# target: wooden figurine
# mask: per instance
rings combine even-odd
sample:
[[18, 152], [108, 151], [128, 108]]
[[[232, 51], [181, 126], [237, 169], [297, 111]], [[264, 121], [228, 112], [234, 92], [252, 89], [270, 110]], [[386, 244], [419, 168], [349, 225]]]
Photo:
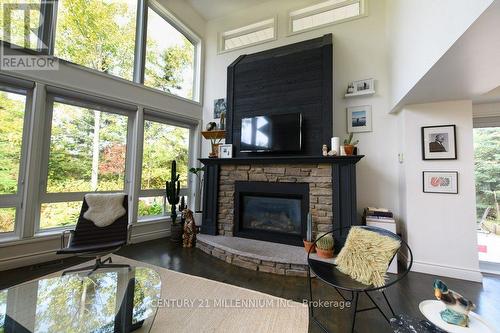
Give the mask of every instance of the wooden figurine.
[[472, 301], [468, 300], [458, 293], [448, 288], [446, 284], [440, 280], [436, 279], [434, 283], [434, 293], [436, 298], [441, 301], [446, 305], [446, 309], [440, 313], [442, 319], [447, 323], [456, 325], [464, 327], [469, 327], [469, 312], [475, 308], [475, 306]]
[[323, 144], [322, 149], [322, 155], [326, 157], [327, 155], [328, 157], [328, 149], [326, 144]]
[[184, 216], [185, 221], [184, 226], [184, 232], [182, 236], [183, 240], [183, 247], [187, 247], [189, 248], [193, 247], [196, 241], [196, 239], [197, 227], [196, 227], [193, 213], [191, 210], [186, 208], [182, 213]]

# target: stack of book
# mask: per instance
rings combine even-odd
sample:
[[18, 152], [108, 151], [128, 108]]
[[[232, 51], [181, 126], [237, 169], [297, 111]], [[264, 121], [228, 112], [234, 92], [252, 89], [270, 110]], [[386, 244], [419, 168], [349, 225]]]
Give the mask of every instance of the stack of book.
[[378, 222], [395, 223], [394, 219], [393, 214], [390, 210], [383, 208], [368, 207], [364, 209], [363, 219], [365, 223], [370, 222]]

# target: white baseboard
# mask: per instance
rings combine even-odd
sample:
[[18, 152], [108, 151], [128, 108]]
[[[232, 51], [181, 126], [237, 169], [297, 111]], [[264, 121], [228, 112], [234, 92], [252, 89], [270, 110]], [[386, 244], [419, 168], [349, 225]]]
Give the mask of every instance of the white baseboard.
[[434, 275], [447, 277], [454, 278], [476, 282], [482, 283], [483, 276], [479, 270], [464, 269], [464, 268], [449, 266], [440, 265], [433, 263], [429, 263], [417, 261], [413, 261], [412, 271]]
[[164, 229], [155, 231], [146, 232], [134, 235], [134, 233], [131, 238], [131, 243], [133, 244], [147, 241], [170, 236], [170, 228], [166, 228], [168, 229]]
[[[59, 260], [70, 257], [68, 256], [56, 255], [57, 249], [50, 249], [52, 250], [41, 251], [34, 253], [28, 253], [21, 255], [4, 259], [0, 259], [0, 271], [1, 271], [39, 264], [50, 261]], [[139, 243], [150, 240], [166, 237], [170, 235], [170, 228], [161, 229], [161, 230], [146, 232], [138, 234], [132, 234], [130, 243], [134, 244]]]

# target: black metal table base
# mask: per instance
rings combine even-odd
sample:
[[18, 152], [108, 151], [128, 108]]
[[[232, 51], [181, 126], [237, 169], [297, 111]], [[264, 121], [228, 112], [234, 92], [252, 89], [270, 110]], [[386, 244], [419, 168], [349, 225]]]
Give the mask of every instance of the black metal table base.
[[[390, 318], [385, 314], [377, 303], [370, 294], [366, 291], [351, 291], [351, 297], [350, 299], [344, 296], [338, 288], [334, 287], [334, 288], [344, 301], [351, 302], [351, 306], [354, 310], [352, 312], [351, 328], [350, 333], [354, 332], [356, 320], [357, 313], [367, 311], [374, 310], [378, 310], [390, 325]], [[319, 326], [324, 332], [331, 333], [314, 315], [311, 272], [309, 267], [308, 271], [309, 297], [309, 311], [310, 317], [315, 324]], [[366, 294], [374, 306], [366, 308], [358, 309], [358, 305], [359, 297], [362, 293]], [[381, 292], [387, 305], [388, 306], [393, 317], [395, 317], [394, 311], [384, 291], [382, 289]]]

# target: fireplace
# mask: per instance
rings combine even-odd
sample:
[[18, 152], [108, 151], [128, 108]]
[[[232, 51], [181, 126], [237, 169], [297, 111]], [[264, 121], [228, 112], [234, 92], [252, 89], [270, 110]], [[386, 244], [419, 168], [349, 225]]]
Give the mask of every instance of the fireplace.
[[277, 183], [244, 181], [235, 181], [234, 196], [234, 232], [236, 237], [243, 237], [301, 246], [306, 234], [307, 216], [309, 209], [309, 183]]

